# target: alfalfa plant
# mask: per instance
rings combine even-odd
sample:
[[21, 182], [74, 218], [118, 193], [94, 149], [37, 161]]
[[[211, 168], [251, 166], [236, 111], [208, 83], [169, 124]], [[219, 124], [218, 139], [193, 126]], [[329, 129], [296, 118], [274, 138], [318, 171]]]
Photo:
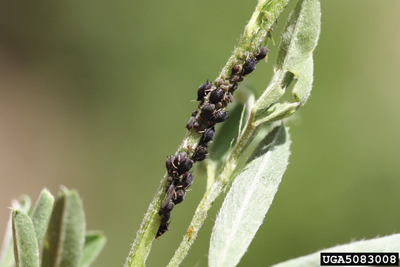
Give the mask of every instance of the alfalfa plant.
[[[207, 189], [195, 212], [186, 234], [168, 266], [177, 266], [181, 263], [195, 239], [214, 201], [233, 180], [232, 186], [217, 217], [211, 238], [209, 257], [209, 266], [235, 266], [242, 257], [262, 222], [271, 204], [287, 165], [290, 152], [290, 136], [282, 120], [294, 113], [305, 104], [310, 95], [313, 79], [313, 52], [318, 40], [320, 29], [320, 4], [318, 0], [299, 0], [289, 17], [283, 30], [272, 80], [261, 96], [256, 101], [254, 95], [248, 95], [243, 111], [235, 112], [241, 105], [236, 105], [228, 114], [239, 114], [238, 135], [233, 142], [227, 138], [218, 138], [218, 134], [228, 136], [225, 125], [216, 131], [214, 126], [226, 120], [228, 106], [233, 100], [233, 94], [242, 80], [256, 69], [256, 64], [260, 64], [267, 55], [269, 41], [273, 41], [272, 36], [272, 27], [280, 14], [287, 5], [290, 0], [265, 0], [259, 2], [233, 53], [217, 78], [212, 82], [206, 82], [200, 86], [197, 93], [199, 104], [197, 109], [192, 114], [187, 125], [188, 131], [175, 155], [168, 158], [166, 164], [167, 171], [147, 212], [127, 260], [125, 266], [144, 266], [145, 262], [155, 238], [165, 233], [168, 229], [172, 209], [184, 199], [186, 188], [192, 184], [193, 176], [189, 171], [195, 162], [204, 160], [208, 151], [226, 149], [218, 158], [207, 159]], [[294, 98], [292, 102], [279, 101], [290, 84]], [[254, 151], [244, 164], [239, 164], [246, 149], [251, 147]], [[226, 124], [233, 124], [236, 119], [230, 119]], [[209, 143], [214, 137], [217, 141], [210, 146]], [[249, 144], [259, 142], [255, 147]]]
[[[242, 80], [256, 69], [256, 64], [262, 61], [267, 55], [269, 43], [274, 43], [272, 36], [272, 27], [280, 14], [290, 0], [259, 0], [255, 10], [242, 35], [233, 53], [217, 78], [212, 82], [207, 82], [199, 86], [197, 94], [198, 107], [192, 114], [187, 124], [188, 131], [174, 156], [167, 157], [166, 172], [143, 220], [142, 224], [126, 261], [125, 267], [144, 266], [154, 240], [169, 230], [171, 213], [175, 206], [184, 200], [187, 188], [192, 185], [193, 176], [190, 170], [196, 161], [205, 160], [210, 150], [214, 154], [205, 161], [207, 172], [207, 189], [197, 208], [180, 245], [167, 266], [179, 266], [187, 254], [197, 235], [215, 199], [233, 182], [218, 215], [211, 235], [208, 257], [208, 265], [212, 267], [221, 266], [236, 266], [246, 251], [262, 222], [271, 204], [287, 165], [290, 152], [290, 136], [284, 121], [306, 103], [310, 95], [313, 81], [313, 53], [319, 37], [321, 21], [320, 0], [299, 0], [287, 20], [281, 36], [272, 79], [260, 97], [256, 101], [254, 95], [248, 94], [243, 108], [235, 103], [228, 109], [229, 103], [233, 102], [233, 94]], [[330, 249], [332, 251], [384, 251], [391, 246], [400, 249], [399, 235], [389, 237], [359, 242]], [[311, 255], [280, 264], [279, 266], [320, 266], [319, 252]], [[292, 102], [281, 101], [282, 97], [290, 87], [294, 98]], [[215, 125], [225, 121], [228, 116], [227, 110], [233, 118], [237, 113], [242, 115], [225, 123], [219, 129], [215, 129]], [[238, 134], [234, 141], [227, 138], [235, 127], [238, 127]], [[246, 149], [252, 149], [251, 155], [244, 162], [242, 158]], [[212, 145], [208, 144], [213, 139], [217, 140]], [[233, 125], [235, 121], [240, 121], [238, 126]]]
[[1, 253], [0, 264], [1, 267], [68, 267], [87, 267], [91, 265], [105, 245], [106, 239], [102, 233], [95, 231], [85, 232], [86, 222], [81, 199], [76, 191], [63, 188], [59, 194], [55, 198], [47, 189], [43, 189], [33, 209], [29, 196], [22, 196], [20, 200], [14, 200], [12, 204], [10, 217], [5, 236]]

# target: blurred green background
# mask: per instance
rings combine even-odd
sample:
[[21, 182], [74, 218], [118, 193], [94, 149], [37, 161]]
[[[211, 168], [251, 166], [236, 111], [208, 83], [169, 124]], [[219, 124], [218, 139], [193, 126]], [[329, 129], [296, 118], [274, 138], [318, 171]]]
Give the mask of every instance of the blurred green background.
[[[11, 199], [25, 193], [36, 199], [43, 186], [56, 193], [61, 185], [77, 189], [82, 196], [87, 218], [87, 229], [102, 229], [108, 238], [107, 247], [93, 266], [122, 266], [149, 204], [165, 171], [164, 163], [167, 156], [174, 153], [186, 131], [184, 127], [197, 103], [188, 101], [195, 99], [197, 87], [207, 79], [213, 80], [225, 64], [254, 9], [257, 1], [222, 0], [218, 1], [70, 1], [0, 1], [0, 229], [4, 229], [8, 218]], [[337, 1], [322, 0], [322, 32], [315, 54], [315, 81], [311, 98], [290, 123], [293, 144], [289, 167], [265, 221], [239, 266], [265, 266], [338, 244], [400, 232], [400, 119], [398, 115], [400, 55], [399, 15], [400, 1], [347, 0]], [[205, 190], [205, 177], [198, 176], [185, 201], [173, 211], [170, 231], [154, 243], [147, 266], [165, 266], [184, 235], [195, 208]], [[206, 266], [209, 237], [222, 197], [216, 203], [196, 242], [182, 266]], [[248, 85], [260, 94], [270, 81], [277, 45], [270, 51], [269, 64], [260, 63], [255, 72], [247, 78]], [[277, 43], [286, 18], [296, 2], [291, 2], [274, 27], [274, 36]]]

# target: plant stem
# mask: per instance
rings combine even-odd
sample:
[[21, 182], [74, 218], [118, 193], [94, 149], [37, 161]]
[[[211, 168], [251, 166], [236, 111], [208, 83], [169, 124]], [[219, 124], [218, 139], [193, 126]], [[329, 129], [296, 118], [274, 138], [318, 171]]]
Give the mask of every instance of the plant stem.
[[217, 179], [205, 193], [196, 210], [189, 227], [188, 230], [181, 243], [167, 267], [171, 267], [178, 266], [186, 256], [191, 246], [194, 242], [201, 227], [207, 216], [208, 211], [211, 207], [218, 196], [223, 192], [226, 185], [231, 181], [233, 177], [232, 175], [235, 170], [241, 155], [254, 138], [258, 132], [259, 127], [253, 127], [254, 117], [254, 112], [252, 112], [241, 135], [232, 151], [223, 165], [221, 169], [222, 170]]
[[[145, 266], [145, 262], [149, 254], [152, 245], [155, 239], [156, 232], [160, 224], [160, 217], [158, 213], [160, 206], [165, 196], [165, 187], [167, 183], [168, 174], [166, 173], [161, 181], [159, 186], [153, 199], [144, 218], [141, 226], [139, 231], [137, 232], [137, 236], [128, 256], [124, 267], [128, 267]], [[188, 131], [178, 149], [178, 151], [187, 151], [188, 145], [195, 147], [199, 140], [200, 134], [194, 131]]]
[[[236, 167], [239, 157], [258, 131], [258, 127], [254, 127], [248, 123], [230, 155], [223, 166], [222, 171], [218, 178], [205, 194], [197, 209], [192, 221], [187, 234], [182, 242], [175, 255], [168, 266], [177, 266], [183, 259], [187, 253], [207, 215], [207, 212], [215, 199], [222, 191], [225, 185], [230, 181], [232, 174]], [[220, 77], [223, 75], [229, 76], [231, 69], [233, 60], [237, 59], [239, 54], [248, 51], [255, 51], [264, 44], [268, 32], [279, 15], [290, 0], [260, 0], [234, 52], [221, 72]], [[158, 228], [160, 224], [159, 208], [165, 196], [165, 187], [167, 183], [168, 174], [165, 174], [161, 182], [144, 218], [128, 256], [124, 267], [144, 266]], [[191, 129], [185, 136], [177, 151], [182, 152], [182, 151], [189, 152], [188, 147], [196, 148], [200, 138], [200, 134]], [[247, 120], [251, 123], [254, 118], [254, 113], [251, 120]], [[187, 244], [184, 240], [187, 239]]]

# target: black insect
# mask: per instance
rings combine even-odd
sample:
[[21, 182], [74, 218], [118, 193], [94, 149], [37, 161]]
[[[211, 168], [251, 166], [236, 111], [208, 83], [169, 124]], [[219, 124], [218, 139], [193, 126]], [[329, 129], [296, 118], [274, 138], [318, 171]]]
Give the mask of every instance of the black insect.
[[167, 180], [168, 181], [166, 187], [165, 186], [166, 189], [166, 193], [170, 187], [170, 186], [174, 184], [174, 177], [173, 176], [169, 176]]
[[166, 161], [166, 167], [168, 174], [173, 175], [175, 169], [173, 165], [174, 158], [173, 156], [169, 156]]
[[180, 152], [175, 155], [175, 158], [173, 162], [173, 166], [177, 169], [178, 175], [181, 175], [185, 173], [191, 169], [193, 165], [194, 162], [191, 159], [187, 158], [186, 152]]
[[196, 161], [204, 161], [202, 160], [206, 159], [207, 155], [208, 151], [207, 153], [207, 148], [201, 145], [197, 147], [192, 157], [193, 160]]
[[222, 89], [218, 88], [214, 90], [210, 93], [210, 97], [209, 100], [212, 104], [216, 104], [216, 103], [220, 102], [224, 94], [224, 91]]
[[167, 213], [163, 215], [161, 219], [161, 224], [167, 224], [170, 218], [170, 213]]
[[242, 74], [244, 76], [251, 73], [251, 72], [255, 70], [256, 66], [256, 62], [254, 58], [250, 58], [248, 59], [247, 59], [243, 65]]
[[235, 82], [229, 90], [229, 92], [233, 93], [238, 87], [238, 84], [236, 83]]
[[187, 129], [189, 130], [193, 128], [195, 121], [195, 117], [191, 117], [188, 122], [186, 126]]
[[179, 189], [181, 190], [177, 190], [174, 198], [173, 201], [175, 205], [180, 203], [184, 200], [185, 196], [185, 193], [183, 189]]
[[207, 126], [203, 125], [201, 121], [197, 121], [199, 122], [195, 122], [193, 125], [193, 128], [200, 132], [200, 131], [204, 131], [206, 127]]
[[189, 171], [193, 166], [194, 162], [190, 159], [186, 158], [185, 161], [182, 162], [178, 168], [178, 172], [180, 176], [181, 175]]
[[215, 128], [213, 126], [208, 128], [203, 132], [203, 133], [201, 137], [200, 142], [202, 144], [206, 144], [212, 140], [214, 136], [215, 132]]
[[207, 81], [206, 83], [201, 84], [199, 88], [198, 89], [197, 95], [198, 95], [197, 101], [199, 101], [203, 99], [205, 95], [207, 95], [212, 86], [212, 84]]
[[262, 46], [259, 50], [257, 55], [256, 56], [257, 61], [259, 61], [265, 58], [268, 52], [268, 49], [264, 46]]
[[192, 185], [193, 181], [193, 177], [192, 173], [188, 172], [187, 173], [183, 175], [182, 179], [182, 183], [181, 183], [184, 189], [186, 189], [190, 187]]
[[207, 119], [214, 113], [215, 109], [215, 105], [210, 103], [206, 103], [201, 110], [201, 115], [202, 117]]
[[158, 230], [157, 231], [155, 238], [157, 238], [164, 234], [167, 230], [168, 232], [168, 229], [169, 223], [165, 223], [167, 224], [161, 224]]
[[231, 70], [231, 74], [234, 75], [240, 71], [241, 67], [239, 65], [235, 64], [236, 65], [233, 65]]
[[225, 121], [227, 118], [227, 112], [222, 110], [219, 110], [217, 111], [211, 116], [209, 120], [212, 122], [217, 123], [219, 123]]
[[174, 206], [173, 201], [172, 203], [171, 199], [167, 198], [162, 204], [159, 211], [159, 215], [163, 215], [169, 213], [173, 210]]

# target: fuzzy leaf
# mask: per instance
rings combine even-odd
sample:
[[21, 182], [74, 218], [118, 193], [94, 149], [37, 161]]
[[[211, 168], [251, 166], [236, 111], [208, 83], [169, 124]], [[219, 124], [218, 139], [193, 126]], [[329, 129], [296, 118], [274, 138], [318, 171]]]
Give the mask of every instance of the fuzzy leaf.
[[248, 163], [235, 179], [217, 217], [213, 230], [210, 243], [209, 256], [209, 266], [213, 267], [222, 266], [227, 267], [232, 266], [236, 266], [246, 251], [262, 222], [272, 202], [281, 180], [283, 174], [288, 163], [290, 142], [289, 135], [286, 128], [282, 125], [275, 128], [262, 140], [254, 152], [249, 158]]
[[[12, 211], [11, 211], [9, 219], [4, 237], [1, 253], [0, 264], [1, 267], [15, 267], [14, 250], [13, 240], [12, 225]], [[14, 199], [12, 202], [12, 208], [15, 209], [21, 210], [27, 213], [28, 215], [31, 210], [31, 201], [29, 197], [25, 195], [21, 196], [19, 201]]]
[[320, 266], [320, 253], [323, 252], [400, 252], [400, 234], [395, 234], [389, 236], [367, 240], [358, 241], [349, 244], [341, 245], [327, 249], [322, 250], [309, 255], [293, 259], [274, 265], [272, 267], [315, 267]]
[[[272, 81], [257, 102], [254, 108], [255, 114], [255, 126], [290, 116], [292, 114], [305, 104], [311, 92], [313, 79], [313, 61], [312, 54], [318, 40], [320, 29], [320, 16], [321, 18], [320, 4], [318, 0], [300, 0], [293, 11], [290, 15], [283, 31], [281, 42], [279, 48], [275, 69], [275, 73]], [[281, 103], [277, 108], [275, 103], [280, 99], [291, 82], [296, 82], [292, 92], [296, 102], [292, 103]]]
[[42, 267], [74, 267], [78, 266], [81, 259], [85, 238], [85, 219], [82, 204], [77, 192], [73, 190], [64, 189], [57, 197], [55, 201], [44, 243], [42, 259]]
[[91, 265], [98, 256], [101, 251], [103, 248], [106, 242], [106, 238], [101, 232], [91, 231], [93, 232], [88, 232], [85, 237], [85, 243], [82, 256], [81, 261], [79, 265], [81, 267], [87, 267]]
[[32, 220], [35, 230], [38, 243], [38, 245], [40, 244], [44, 237], [47, 229], [54, 202], [54, 198], [50, 192], [46, 189], [43, 189], [40, 195], [32, 214]]
[[15, 260], [16, 266], [21, 267], [32, 267], [39, 266], [39, 258], [38, 245], [34, 228], [32, 221], [26, 212], [16, 209], [12, 211], [12, 229], [13, 233], [14, 253]]

